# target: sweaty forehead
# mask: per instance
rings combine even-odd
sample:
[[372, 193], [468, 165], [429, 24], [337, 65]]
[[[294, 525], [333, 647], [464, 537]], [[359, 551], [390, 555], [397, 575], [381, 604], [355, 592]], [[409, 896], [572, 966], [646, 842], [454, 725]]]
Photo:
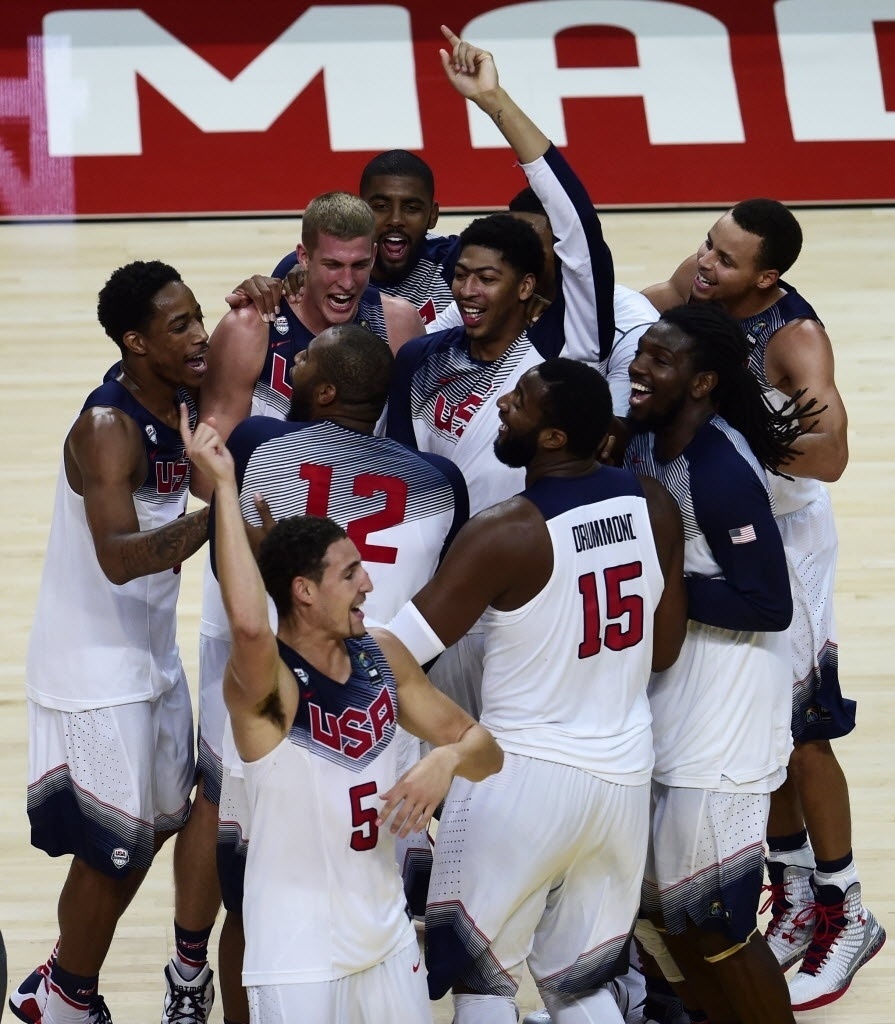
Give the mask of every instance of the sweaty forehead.
[[691, 339], [677, 326], [660, 319], [649, 327], [642, 337], [642, 341], [667, 350], [675, 354], [688, 351], [691, 347]]

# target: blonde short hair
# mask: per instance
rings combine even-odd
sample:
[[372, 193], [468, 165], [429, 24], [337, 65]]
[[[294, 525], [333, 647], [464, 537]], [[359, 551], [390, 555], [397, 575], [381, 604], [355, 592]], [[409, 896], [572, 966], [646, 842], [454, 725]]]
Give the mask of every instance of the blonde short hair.
[[309, 204], [302, 219], [301, 230], [301, 242], [308, 251], [312, 251], [316, 246], [322, 233], [343, 240], [349, 240], [362, 237], [369, 237], [372, 242], [375, 231], [375, 223], [371, 209], [366, 202], [354, 195], [344, 192], [328, 192], [315, 197]]

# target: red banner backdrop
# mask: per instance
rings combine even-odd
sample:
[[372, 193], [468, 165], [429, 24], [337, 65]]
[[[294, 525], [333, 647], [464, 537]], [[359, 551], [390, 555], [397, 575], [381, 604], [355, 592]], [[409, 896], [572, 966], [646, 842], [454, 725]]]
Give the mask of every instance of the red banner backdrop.
[[[441, 71], [439, 21], [448, 8], [420, 0], [403, 3], [279, 3], [251, 9], [232, 0], [144, 1], [140, 8], [109, 0], [77, 5], [47, 0], [5, 0], [0, 55], [0, 215], [5, 218], [295, 211], [321, 190], [356, 187], [360, 169], [373, 153], [390, 148], [413, 149], [432, 165], [443, 208], [501, 207], [519, 186], [520, 174], [495, 130], [453, 91]], [[534, 0], [514, 3], [456, 0], [449, 6], [453, 29], [494, 52], [503, 83], [568, 156], [600, 205], [726, 204], [748, 195], [768, 194], [789, 202], [892, 201], [895, 189], [895, 0], [850, 0], [849, 4], [801, 0], [683, 0]]]

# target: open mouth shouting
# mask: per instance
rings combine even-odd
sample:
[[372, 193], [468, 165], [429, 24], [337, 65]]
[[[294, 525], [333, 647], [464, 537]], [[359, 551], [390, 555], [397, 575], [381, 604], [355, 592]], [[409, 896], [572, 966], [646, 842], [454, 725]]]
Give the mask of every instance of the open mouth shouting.
[[378, 252], [385, 262], [401, 264], [409, 257], [411, 246], [411, 239], [403, 232], [392, 231], [380, 236], [378, 244]]

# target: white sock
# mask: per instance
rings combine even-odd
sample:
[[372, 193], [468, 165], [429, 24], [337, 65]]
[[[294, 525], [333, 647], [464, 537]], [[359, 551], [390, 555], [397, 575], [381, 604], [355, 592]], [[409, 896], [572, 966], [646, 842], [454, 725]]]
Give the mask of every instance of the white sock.
[[822, 872], [815, 869], [814, 874], [814, 881], [817, 886], [832, 885], [841, 890], [844, 894], [850, 886], [859, 881], [858, 875], [854, 859], [853, 858], [847, 867], [839, 871], [831, 873]]
[[796, 850], [778, 851], [768, 851], [766, 857], [767, 861], [806, 868], [814, 869], [815, 865], [814, 851], [808, 841], [802, 847]]

